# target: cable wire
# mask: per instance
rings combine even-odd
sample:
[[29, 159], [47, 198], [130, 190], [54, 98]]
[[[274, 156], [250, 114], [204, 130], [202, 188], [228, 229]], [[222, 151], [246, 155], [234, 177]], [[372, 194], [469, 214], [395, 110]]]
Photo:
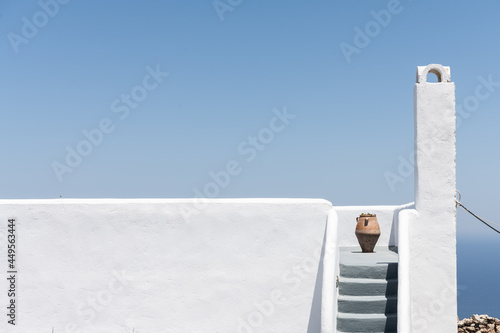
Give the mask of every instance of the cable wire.
[[475, 214], [465, 207], [462, 203], [457, 200], [456, 201], [457, 205], [461, 206], [461, 207], [477, 219], [496, 232], [500, 234], [500, 231], [496, 229], [488, 223], [490, 223], [500, 227], [500, 225], [498, 225], [489, 221], [487, 222]]

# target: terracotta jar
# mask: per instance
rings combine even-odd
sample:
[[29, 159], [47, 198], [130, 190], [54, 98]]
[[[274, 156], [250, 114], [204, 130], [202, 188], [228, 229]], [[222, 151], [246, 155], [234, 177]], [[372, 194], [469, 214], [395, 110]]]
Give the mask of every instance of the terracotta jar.
[[377, 219], [376, 214], [362, 214], [356, 218], [357, 224], [355, 232], [356, 236], [361, 247], [363, 253], [372, 253], [379, 238], [381, 234], [379, 224]]

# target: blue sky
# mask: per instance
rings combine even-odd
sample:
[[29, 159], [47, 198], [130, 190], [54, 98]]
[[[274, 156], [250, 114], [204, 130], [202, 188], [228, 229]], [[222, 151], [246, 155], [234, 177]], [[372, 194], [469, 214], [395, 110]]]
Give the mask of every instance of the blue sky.
[[[217, 191], [217, 197], [292, 197], [325, 198], [337, 205], [379, 204], [400, 204], [413, 201], [413, 175], [407, 175], [391, 189], [384, 175], [397, 172], [400, 164], [408, 160], [413, 148], [413, 89], [416, 66], [437, 62], [451, 67], [458, 106], [467, 102], [484, 79], [500, 83], [500, 46], [498, 42], [500, 1], [487, 0], [477, 4], [454, 1], [238, 1], [220, 1], [218, 13], [212, 1], [75, 1], [47, 7], [53, 17], [42, 13], [39, 1], [21, 1], [3, 1], [0, 5], [0, 24], [2, 120], [0, 126], [2, 152], [0, 194], [1, 198], [192, 197], [212, 181], [210, 172], [217, 174], [234, 160], [239, 168]], [[493, 86], [491, 93], [462, 118], [457, 133], [457, 173], [464, 204], [479, 214], [495, 220], [499, 186], [498, 125], [500, 118], [500, 86]], [[67, 147], [75, 151], [86, 138], [82, 131], [98, 128], [103, 119], [113, 131], [93, 138], [99, 144], [80, 148], [89, 153], [58, 177], [53, 164], [66, 165]], [[459, 238], [481, 239], [499, 237], [460, 211], [458, 217]], [[347, 44], [355, 46], [356, 29], [374, 28], [375, 16], [392, 9], [392, 13], [347, 59], [340, 46]], [[279, 131], [266, 131], [277, 114], [285, 111], [291, 116]], [[133, 91], [140, 100], [131, 107], [122, 100]], [[266, 143], [252, 146], [249, 136], [266, 138]], [[154, 81], [149, 72], [167, 73]]]
[[[412, 92], [416, 66], [439, 62], [452, 67], [452, 80], [456, 83], [457, 106], [474, 93], [482, 78], [500, 82], [498, 31], [500, 24], [495, 16], [500, 8], [499, 1], [484, 1], [480, 6], [451, 1], [274, 1], [234, 1], [219, 14], [211, 1], [121, 1], [120, 5], [91, 1], [73, 1], [50, 8], [54, 17], [39, 15], [42, 7], [38, 1], [1, 2], [0, 32], [3, 61], [0, 95], [3, 105], [1, 128], [3, 155], [1, 198], [115, 197], [190, 197], [212, 180], [208, 173], [222, 171], [231, 160], [240, 162], [241, 172], [231, 177], [229, 185], [222, 187], [216, 197], [321, 197], [340, 205], [405, 203], [413, 200], [413, 175], [390, 187], [384, 175], [398, 172], [399, 165], [409, 160], [413, 145]], [[494, 217], [499, 157], [491, 152], [498, 145], [497, 124], [499, 119], [500, 89], [496, 88], [458, 127], [458, 184], [466, 204], [483, 215]], [[101, 120], [110, 119], [114, 130], [91, 148], [91, 153], [58, 179], [52, 163], [65, 164], [68, 146], [74, 150], [85, 137], [81, 131], [97, 128]], [[142, 84], [148, 68], [170, 73], [122, 120], [113, 110], [112, 103]], [[297, 116], [249, 161], [237, 149], [267, 126], [274, 115], [272, 109]], [[346, 58], [340, 47], [343, 43], [355, 46], [356, 27], [363, 31], [375, 18], [373, 12], [387, 11], [390, 7], [396, 9], [364, 47]], [[491, 235], [487, 230], [460, 213], [459, 234]], [[24, 25], [38, 23], [35, 33]]]
[[[435, 62], [451, 66], [458, 104], [474, 93], [482, 78], [500, 82], [498, 31], [498, 1], [486, 1], [477, 6], [451, 1], [274, 1], [232, 1], [217, 11], [211, 1], [121, 1], [120, 5], [90, 1], [75, 1], [48, 7], [54, 17], [39, 15], [43, 5], [36, 1], [2, 2], [0, 22], [2, 61], [1, 98], [3, 102], [1, 129], [5, 162], [0, 167], [2, 173], [1, 198], [107, 197], [192, 197], [212, 180], [209, 173], [224, 170], [228, 161], [236, 160], [242, 168], [219, 192], [216, 197], [321, 197], [340, 205], [405, 203], [413, 200], [413, 175], [407, 175], [391, 188], [385, 177], [388, 172], [398, 174], [398, 166], [410, 160], [413, 144], [412, 92], [416, 66]], [[465, 203], [483, 215], [494, 217], [499, 157], [490, 152], [498, 145], [497, 124], [499, 119], [500, 89], [494, 91], [461, 123], [457, 133], [458, 184]], [[98, 141], [78, 165], [58, 178], [52, 163], [66, 164], [67, 146], [75, 150], [84, 137], [82, 130], [92, 131], [104, 119], [110, 119], [114, 130]], [[249, 161], [237, 148], [270, 124], [274, 109], [285, 110], [296, 117]], [[143, 99], [123, 120], [113, 111], [112, 103], [142, 84], [148, 67], [169, 74]], [[367, 45], [356, 44], [356, 27], [364, 32], [381, 12], [393, 9], [393, 13], [371, 33]], [[491, 234], [461, 213], [459, 233]], [[340, 45], [363, 46], [346, 58]], [[25, 26], [27, 21], [35, 26], [36, 32]]]

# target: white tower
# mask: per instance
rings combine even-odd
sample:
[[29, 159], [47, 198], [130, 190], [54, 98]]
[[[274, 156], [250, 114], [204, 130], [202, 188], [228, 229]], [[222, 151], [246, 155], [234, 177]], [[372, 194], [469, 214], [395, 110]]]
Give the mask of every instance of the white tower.
[[[456, 148], [455, 85], [450, 80], [450, 68], [435, 63], [424, 67], [418, 67], [414, 95], [416, 165], [415, 170], [415, 210], [409, 224], [410, 238], [410, 293], [411, 333], [426, 332], [453, 333], [457, 331], [456, 237]], [[438, 83], [427, 82], [428, 73], [434, 73], [438, 78]]]

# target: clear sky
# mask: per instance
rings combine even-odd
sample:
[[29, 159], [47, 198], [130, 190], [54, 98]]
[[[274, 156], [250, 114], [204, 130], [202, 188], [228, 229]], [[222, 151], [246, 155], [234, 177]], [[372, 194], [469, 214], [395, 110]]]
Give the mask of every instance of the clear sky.
[[[463, 194], [463, 202], [486, 216], [494, 217], [500, 182], [497, 173], [500, 158], [491, 152], [498, 148], [497, 124], [500, 119], [500, 86], [493, 84], [491, 94], [476, 106], [470, 98], [482, 80], [500, 82], [498, 31], [500, 27], [496, 15], [500, 7], [499, 1], [486, 1], [474, 6], [454, 1], [252, 1], [248, 1], [219, 2], [216, 10], [212, 1], [120, 1], [120, 5], [93, 1], [73, 1], [56, 6], [49, 0], [46, 7], [35, 1], [1, 2], [0, 26], [2, 57], [1, 97], [3, 104], [1, 128], [4, 159], [0, 192], [3, 198], [109, 197], [192, 197], [198, 195], [225, 197], [321, 197], [340, 205], [405, 203], [413, 200], [413, 175], [406, 172], [413, 146], [412, 92], [416, 66], [435, 62], [451, 66], [458, 104], [471, 103], [458, 128], [457, 153], [458, 186]], [[212, 181], [210, 172], [217, 174], [235, 159], [241, 168], [216, 190], [204, 187]], [[108, 118], [108, 133], [96, 134], [91, 147], [85, 146], [83, 130], [91, 132]], [[277, 124], [274, 131], [265, 130], [274, 116], [273, 110], [290, 114], [288, 124]], [[488, 231], [469, 221], [459, 231], [468, 233]], [[88, 154], [67, 165], [68, 148]], [[149, 69], [161, 77], [145, 81], [151, 91], [142, 86]], [[402, 176], [389, 185], [387, 174]]]
[[[456, 84], [457, 106], [463, 109], [457, 134], [457, 173], [464, 204], [485, 217], [499, 222], [496, 208], [500, 199], [499, 155], [500, 85], [499, 0], [488, 0], [479, 2], [406, 0], [376, 1], [261, 1], [221, 0], [189, 1], [69, 1], [54, 7], [54, 1], [2, 1], [0, 5], [1, 93], [2, 106], [0, 127], [2, 152], [0, 198], [193, 197], [203, 193], [218, 197], [291, 197], [324, 198], [338, 205], [379, 204], [401, 204], [413, 201], [413, 174], [405, 172], [413, 149], [413, 90], [416, 66], [436, 63], [451, 66], [452, 79]], [[499, 237], [461, 211], [458, 216], [459, 239], [474, 237], [480, 239]], [[391, 187], [386, 178], [388, 173], [403, 176]], [[478, 88], [489, 92], [488, 97], [475, 98]], [[228, 169], [232, 172], [227, 180], [219, 171]], [[218, 187], [207, 187], [218, 174]]]

